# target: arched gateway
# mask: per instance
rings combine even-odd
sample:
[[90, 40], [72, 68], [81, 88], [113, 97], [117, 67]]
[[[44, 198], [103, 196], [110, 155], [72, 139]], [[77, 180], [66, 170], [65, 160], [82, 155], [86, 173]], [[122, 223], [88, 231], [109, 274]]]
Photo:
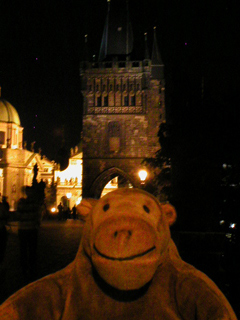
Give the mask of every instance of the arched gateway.
[[113, 167], [102, 172], [95, 180], [92, 185], [90, 190], [90, 194], [97, 198], [100, 198], [102, 192], [105, 186], [111, 181], [115, 178], [118, 177], [118, 187], [122, 186], [127, 187], [131, 186], [134, 187], [138, 187], [138, 183], [137, 185], [130, 176], [120, 169], [118, 168]]
[[[142, 161], [147, 157], [152, 157], [159, 148], [158, 135], [159, 126], [165, 119], [165, 94], [164, 67], [158, 50], [156, 34], [156, 29], [154, 29], [154, 37], [151, 60], [149, 57], [147, 45], [147, 37], [145, 33], [145, 56], [143, 60], [131, 61], [131, 54], [133, 46], [133, 39], [128, 9], [128, 2], [116, 0], [108, 3], [107, 17], [102, 39], [98, 62], [89, 60], [87, 55], [81, 65], [80, 71], [81, 83], [81, 90], [83, 97], [84, 105], [82, 142], [83, 158], [83, 197], [99, 197], [105, 184], [116, 176], [121, 177], [130, 182], [132, 186], [140, 186], [138, 173], [142, 168]], [[87, 47], [87, 36], [84, 43]], [[141, 58], [144, 56], [139, 52]]]

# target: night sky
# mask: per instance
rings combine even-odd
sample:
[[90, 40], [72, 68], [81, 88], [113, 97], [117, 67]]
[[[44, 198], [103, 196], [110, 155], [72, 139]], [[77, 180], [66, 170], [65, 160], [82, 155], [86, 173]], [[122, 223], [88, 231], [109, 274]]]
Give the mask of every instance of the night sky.
[[[58, 153], [61, 148], [68, 150], [80, 141], [82, 114], [82, 101], [80, 89], [79, 65], [83, 55], [84, 35], [88, 33], [89, 53], [98, 55], [107, 9], [107, 0], [58, 0], [24, 1], [10, 0], [0, 2], [0, 84], [2, 88], [2, 97], [10, 102], [18, 111], [24, 131], [24, 139], [30, 148], [31, 141], [36, 141], [36, 152], [40, 146], [43, 154], [52, 159], [56, 159]], [[132, 23], [135, 43], [135, 55], [142, 59], [144, 32], [148, 32], [149, 47], [151, 52], [152, 40], [152, 29], [156, 25], [159, 45], [166, 72], [166, 99], [168, 120], [174, 124], [180, 143], [191, 146], [200, 143], [200, 147], [204, 149], [205, 141], [209, 149], [215, 148], [221, 155], [230, 151], [239, 154], [239, 83], [239, 53], [238, 49], [239, 35], [239, 12], [237, 0], [185, 0], [181, 1], [175, 0], [129, 0], [130, 18]]]

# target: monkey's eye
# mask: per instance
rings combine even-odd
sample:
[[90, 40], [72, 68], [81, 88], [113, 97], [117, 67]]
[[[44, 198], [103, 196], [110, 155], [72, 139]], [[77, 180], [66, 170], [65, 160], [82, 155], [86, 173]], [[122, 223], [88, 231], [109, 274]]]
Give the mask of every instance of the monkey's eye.
[[105, 212], [109, 209], [110, 205], [109, 204], [105, 204], [103, 207], [103, 209]]
[[149, 213], [150, 211], [150, 209], [145, 205], [143, 205], [143, 210], [144, 208], [145, 212]]

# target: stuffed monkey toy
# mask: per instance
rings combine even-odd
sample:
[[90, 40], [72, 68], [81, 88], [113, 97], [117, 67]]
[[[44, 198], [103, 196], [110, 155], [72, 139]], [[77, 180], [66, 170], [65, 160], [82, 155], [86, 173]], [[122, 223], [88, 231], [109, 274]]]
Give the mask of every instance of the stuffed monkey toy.
[[176, 211], [171, 205], [161, 205], [155, 197], [141, 190], [123, 188], [109, 193], [96, 202], [89, 210], [84, 227], [81, 241], [75, 260], [64, 269], [30, 284], [17, 292], [5, 301], [0, 307], [0, 320], [54, 319], [69, 320], [104, 320], [109, 319], [120, 320], [125, 319], [138, 320], [142, 319], [167, 320], [183, 319], [188, 320], [233, 320], [237, 319], [228, 301], [214, 283], [204, 274], [182, 260], [179, 255], [176, 247], [171, 238], [169, 227], [176, 221]]

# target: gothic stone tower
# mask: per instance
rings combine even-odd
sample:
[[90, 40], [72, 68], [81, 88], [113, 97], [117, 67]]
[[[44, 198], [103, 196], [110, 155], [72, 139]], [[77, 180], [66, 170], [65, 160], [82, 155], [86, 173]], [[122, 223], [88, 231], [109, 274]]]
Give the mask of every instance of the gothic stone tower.
[[[122, 0], [119, 6], [117, 0], [112, 0], [111, 6], [108, 0], [108, 12], [102, 39], [98, 62], [90, 62], [86, 56], [80, 67], [81, 87], [84, 100], [83, 131], [83, 197], [100, 197], [103, 187], [117, 175], [122, 180], [128, 181], [133, 187], [139, 187], [140, 183], [138, 175], [138, 171], [142, 168], [142, 162], [144, 158], [154, 156], [155, 152], [160, 148], [157, 135], [161, 122], [165, 121], [165, 99], [164, 95], [165, 85], [163, 73], [163, 66], [158, 49], [156, 35], [156, 29], [154, 29], [154, 37], [151, 60], [149, 57], [147, 43], [147, 37], [145, 33], [145, 59], [131, 61], [131, 53], [133, 46], [133, 41], [131, 25], [129, 20], [128, 3], [123, 10]], [[87, 37], [84, 43], [87, 47]]]

